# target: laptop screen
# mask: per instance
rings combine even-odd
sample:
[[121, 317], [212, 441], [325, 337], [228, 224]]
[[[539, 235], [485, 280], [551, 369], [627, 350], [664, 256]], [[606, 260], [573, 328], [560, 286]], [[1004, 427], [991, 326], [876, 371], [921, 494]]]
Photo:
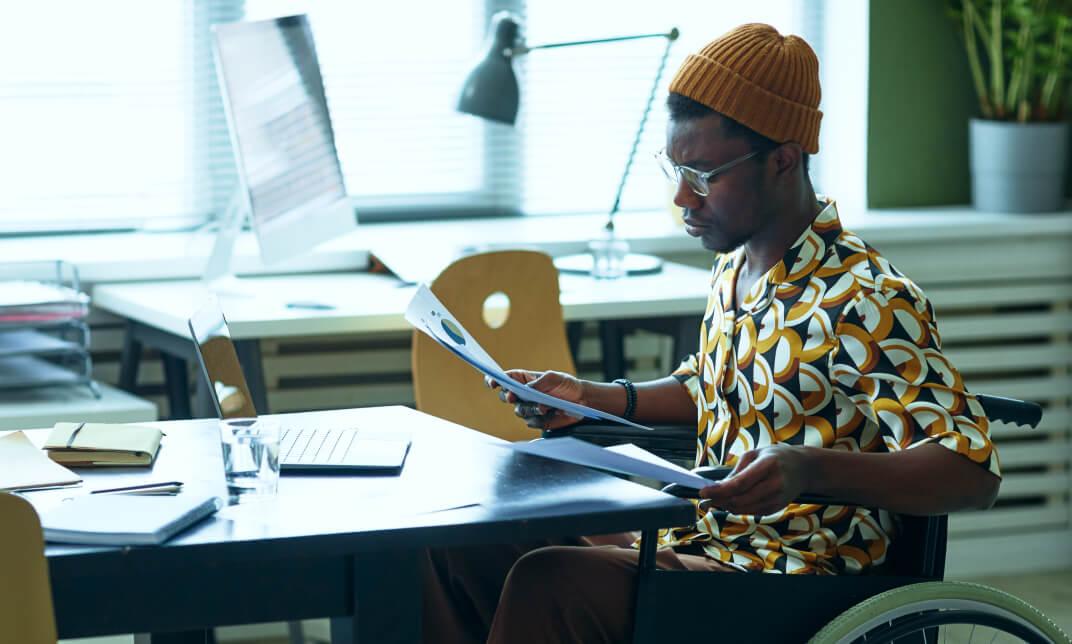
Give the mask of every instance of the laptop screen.
[[189, 327], [208, 392], [220, 418], [256, 417], [257, 412], [255, 408], [229, 332], [226, 320], [217, 300], [213, 296], [189, 318]]

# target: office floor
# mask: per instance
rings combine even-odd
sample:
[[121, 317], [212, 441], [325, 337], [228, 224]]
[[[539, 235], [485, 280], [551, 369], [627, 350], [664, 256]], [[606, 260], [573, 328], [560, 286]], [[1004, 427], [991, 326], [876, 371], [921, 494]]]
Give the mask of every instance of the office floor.
[[[986, 584], [1013, 594], [1035, 606], [1052, 619], [1067, 633], [1072, 634], [1072, 570], [973, 579], [969, 581]], [[272, 627], [229, 628], [220, 633], [220, 644], [289, 644], [283, 625]], [[62, 640], [68, 644], [131, 644], [132, 636]], [[322, 622], [312, 624], [307, 633], [307, 642], [323, 642], [326, 631]], [[270, 636], [265, 631], [273, 631]], [[260, 633], [250, 632], [254, 629]]]
[[1072, 635], [1072, 570], [1057, 571], [999, 577], [978, 578], [967, 580], [998, 588], [1023, 599], [1037, 608], [1060, 626], [1065, 633]]

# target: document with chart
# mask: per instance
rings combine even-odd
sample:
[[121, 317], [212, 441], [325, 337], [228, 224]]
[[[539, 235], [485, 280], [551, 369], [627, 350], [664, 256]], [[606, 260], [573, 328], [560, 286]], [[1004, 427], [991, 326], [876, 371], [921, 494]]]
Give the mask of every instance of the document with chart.
[[474, 339], [435, 296], [427, 286], [422, 284], [418, 288], [407, 309], [405, 318], [415, 328], [433, 338], [438, 344], [492, 379], [524, 401], [543, 405], [560, 410], [575, 417], [609, 421], [647, 430], [650, 428], [601, 411], [557, 398], [536, 390], [510, 377]]

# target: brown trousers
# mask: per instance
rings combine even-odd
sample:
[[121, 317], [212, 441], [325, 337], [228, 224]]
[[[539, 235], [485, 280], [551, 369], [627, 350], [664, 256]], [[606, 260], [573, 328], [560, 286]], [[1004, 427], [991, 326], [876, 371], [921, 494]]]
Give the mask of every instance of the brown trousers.
[[[423, 633], [426, 644], [572, 642], [588, 644], [603, 642], [630, 642], [632, 634], [638, 551], [628, 547], [634, 536], [622, 534], [519, 545], [479, 546], [428, 550], [424, 571]], [[661, 569], [723, 571], [733, 570], [702, 555], [681, 554], [669, 548], [658, 551], [655, 564]]]

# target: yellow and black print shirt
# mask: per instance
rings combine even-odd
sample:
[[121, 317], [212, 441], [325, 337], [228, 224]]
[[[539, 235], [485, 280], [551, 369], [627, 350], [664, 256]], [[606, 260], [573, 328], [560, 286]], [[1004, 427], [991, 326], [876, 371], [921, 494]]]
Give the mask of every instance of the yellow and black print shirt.
[[[720, 257], [713, 271], [712, 288], [702, 326], [700, 351], [683, 362], [674, 375], [687, 386], [698, 407], [697, 465], [733, 465], [745, 451], [779, 442], [858, 452], [891, 452], [934, 441], [1000, 475], [997, 455], [988, 435], [988, 424], [979, 402], [966, 391], [960, 375], [943, 355], [932, 306], [918, 287], [855, 235], [842, 229], [834, 202], [830, 201], [780, 262], [753, 286], [737, 312], [733, 309], [735, 277], [744, 255], [741, 249]], [[888, 512], [873, 508], [792, 504], [776, 514], [757, 516], [698, 510], [696, 525], [665, 531], [661, 536], [661, 546], [700, 544], [707, 555], [742, 569], [786, 573], [855, 573], [883, 562], [896, 526]]]

